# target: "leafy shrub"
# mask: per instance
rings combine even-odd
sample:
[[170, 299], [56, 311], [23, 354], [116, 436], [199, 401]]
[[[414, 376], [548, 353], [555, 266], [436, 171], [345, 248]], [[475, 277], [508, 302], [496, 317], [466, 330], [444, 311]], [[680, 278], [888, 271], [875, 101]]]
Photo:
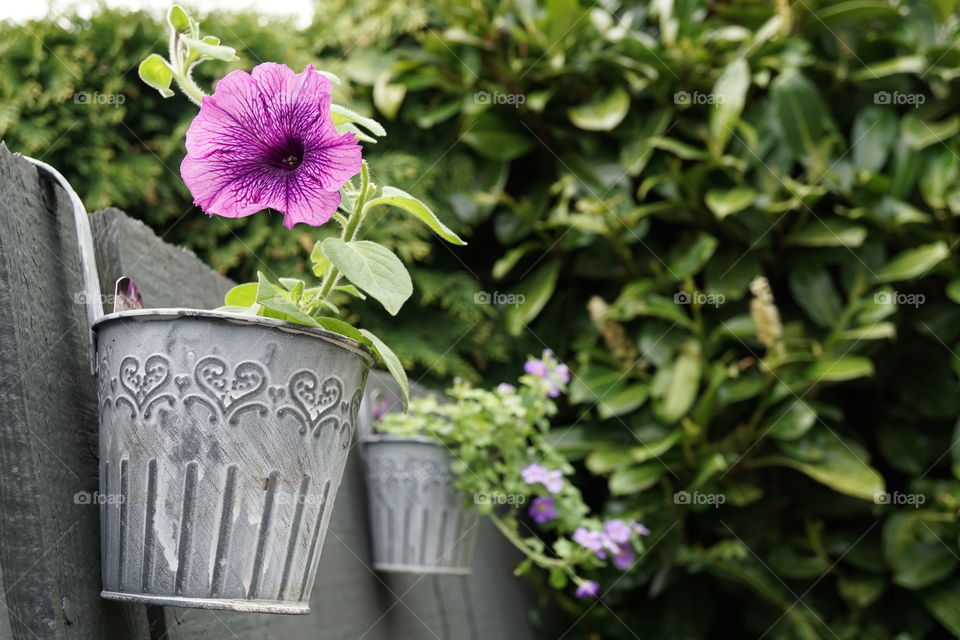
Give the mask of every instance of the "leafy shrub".
[[635, 515], [653, 529], [651, 553], [622, 580], [606, 576], [605, 607], [586, 608], [563, 597], [552, 602], [578, 621], [571, 636], [685, 638], [928, 638], [960, 633], [957, 527], [960, 457], [952, 446], [956, 421], [960, 285], [954, 248], [960, 201], [955, 79], [960, 57], [954, 2], [711, 3], [519, 3], [490, 1], [483, 3], [438, 2], [432, 27], [384, 48], [369, 93], [381, 114], [471, 147], [480, 165], [475, 187], [497, 201], [494, 210], [451, 207], [484, 240], [495, 238], [502, 248], [467, 264], [494, 288], [516, 294], [503, 309], [504, 328], [519, 340], [577, 352], [570, 428], [556, 431], [553, 442], [598, 479], [590, 496], [610, 513]]

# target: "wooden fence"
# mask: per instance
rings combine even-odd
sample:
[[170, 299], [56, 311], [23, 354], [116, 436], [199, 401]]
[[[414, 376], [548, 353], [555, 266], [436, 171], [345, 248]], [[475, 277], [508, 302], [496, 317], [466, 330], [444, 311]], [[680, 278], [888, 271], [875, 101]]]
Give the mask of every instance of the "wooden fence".
[[[533, 638], [528, 622], [529, 597], [522, 584], [511, 576], [516, 557], [488, 523], [482, 522], [472, 576], [419, 576], [371, 571], [364, 481], [356, 448], [348, 463], [321, 559], [309, 616], [282, 616], [121, 604], [100, 599], [99, 515], [97, 505], [86, 498], [98, 490], [97, 414], [95, 386], [84, 337], [87, 327], [73, 214], [66, 193], [35, 167], [0, 144], [0, 586], [0, 640], [106, 639], [129, 640], [388, 640], [514, 640]], [[232, 283], [207, 267], [193, 254], [163, 242], [148, 227], [113, 208], [91, 214], [101, 290], [110, 293], [118, 276], [130, 276], [139, 284], [147, 307], [216, 308]], [[389, 384], [381, 377], [371, 375], [371, 385]]]

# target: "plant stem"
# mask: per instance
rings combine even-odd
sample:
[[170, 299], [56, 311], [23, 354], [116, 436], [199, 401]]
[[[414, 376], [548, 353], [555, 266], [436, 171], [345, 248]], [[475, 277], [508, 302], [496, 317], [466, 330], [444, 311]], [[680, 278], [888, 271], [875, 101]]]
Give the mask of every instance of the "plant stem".
[[[361, 186], [359, 194], [354, 204], [354, 208], [343, 227], [341, 238], [344, 242], [349, 242], [355, 239], [362, 221], [364, 205], [367, 198], [370, 184], [366, 161], [361, 164]], [[326, 300], [340, 276], [340, 270], [331, 263], [324, 276], [318, 296], [321, 300]]]
[[497, 515], [490, 513], [488, 517], [498, 529], [512, 544], [535, 562], [542, 566], [559, 567], [570, 571], [566, 563], [562, 560], [548, 557], [538, 552], [534, 551], [503, 522]]

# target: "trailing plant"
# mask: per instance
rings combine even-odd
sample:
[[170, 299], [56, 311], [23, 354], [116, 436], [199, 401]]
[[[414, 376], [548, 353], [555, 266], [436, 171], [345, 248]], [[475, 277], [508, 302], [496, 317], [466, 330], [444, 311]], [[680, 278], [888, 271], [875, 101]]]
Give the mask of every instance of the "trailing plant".
[[[577, 487], [569, 480], [574, 468], [546, 441], [550, 419], [558, 411], [553, 399], [565, 392], [569, 377], [568, 367], [558, 362], [550, 351], [544, 351], [540, 359], [528, 359], [517, 386], [503, 383], [491, 390], [476, 388], [463, 381], [456, 382], [441, 401], [432, 394], [413, 399], [407, 413], [387, 413], [375, 425], [379, 431], [401, 436], [426, 436], [443, 446], [451, 455], [451, 471], [456, 475], [455, 486], [471, 500], [471, 506], [490, 519], [507, 540], [527, 556], [515, 571], [518, 576], [536, 566], [548, 572], [550, 586], [562, 590], [571, 582], [579, 599], [600, 595], [600, 583], [580, 576], [580, 572], [605, 566], [608, 560], [624, 572], [632, 567], [636, 553], [644, 552], [643, 537], [651, 533], [637, 521], [618, 518], [603, 522], [590, 514]], [[523, 517], [522, 505], [527, 505], [526, 516], [535, 523], [533, 529]]]

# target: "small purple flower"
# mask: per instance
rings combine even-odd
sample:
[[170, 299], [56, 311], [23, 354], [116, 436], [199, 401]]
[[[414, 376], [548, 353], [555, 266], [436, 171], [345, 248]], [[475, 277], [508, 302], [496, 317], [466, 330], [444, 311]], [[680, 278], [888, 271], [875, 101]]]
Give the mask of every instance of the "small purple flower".
[[282, 64], [264, 63], [255, 67], [251, 74], [236, 69], [220, 80], [213, 95], [203, 98], [201, 107], [186, 134], [186, 155], [181, 165], [181, 175], [195, 202], [206, 214], [234, 218], [249, 216], [269, 207], [284, 213], [284, 224], [289, 228], [300, 222], [315, 226], [325, 223], [336, 211], [340, 203], [340, 187], [361, 169], [361, 148], [353, 133], [338, 134], [331, 118], [331, 82], [309, 65], [299, 74]]
[[547, 396], [553, 398], [558, 397], [570, 379], [570, 370], [565, 364], [560, 364], [550, 350], [544, 350], [540, 359], [529, 359], [524, 366], [524, 371], [528, 374], [545, 380], [547, 384]]
[[606, 537], [602, 532], [596, 531], [591, 531], [583, 527], [579, 527], [574, 532], [572, 539], [583, 547], [593, 552], [601, 559], [606, 559], [606, 554], [607, 542]]
[[622, 571], [626, 571], [632, 566], [634, 558], [634, 554], [629, 545], [621, 545], [618, 550], [613, 556], [613, 564]]
[[537, 463], [532, 463], [523, 469], [521, 473], [524, 481], [525, 482], [530, 485], [540, 483], [543, 481], [548, 471], [541, 465]]
[[647, 527], [639, 523], [634, 520], [630, 520], [629, 525], [636, 534], [642, 536], [649, 536], [651, 532]]
[[542, 483], [550, 493], [557, 493], [561, 491], [564, 485], [562, 473], [560, 470], [553, 470], [549, 472], [548, 470], [541, 481]]
[[599, 591], [600, 586], [596, 581], [590, 580], [582, 581], [577, 587], [576, 592], [576, 597], [583, 599], [585, 598], [596, 597]]
[[557, 515], [554, 498], [550, 497], [537, 497], [531, 503], [528, 514], [537, 524], [542, 524], [556, 519]]
[[620, 519], [614, 519], [606, 522], [604, 526], [604, 531], [611, 541], [617, 544], [627, 543], [630, 539], [632, 534], [631, 528]]
[[548, 470], [538, 463], [533, 463], [522, 469], [521, 474], [524, 482], [531, 485], [539, 483], [546, 487], [549, 492], [556, 493], [562, 490], [564, 484], [563, 479], [562, 472], [558, 470]]
[[372, 404], [371, 411], [372, 418], [374, 422], [379, 422], [387, 412], [389, 408], [389, 401], [382, 395], [377, 395]]

